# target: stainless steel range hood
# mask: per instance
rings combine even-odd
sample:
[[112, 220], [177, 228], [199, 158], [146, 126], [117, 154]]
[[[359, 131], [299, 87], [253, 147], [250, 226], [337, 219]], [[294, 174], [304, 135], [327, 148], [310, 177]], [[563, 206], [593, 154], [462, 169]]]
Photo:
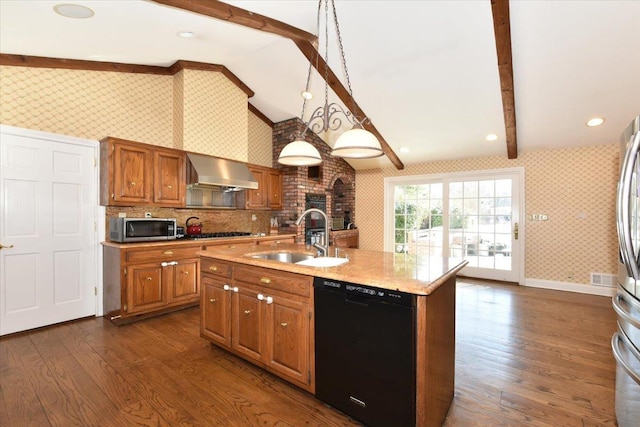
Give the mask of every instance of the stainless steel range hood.
[[223, 187], [231, 190], [252, 189], [258, 189], [258, 183], [244, 163], [198, 154], [187, 153], [187, 156], [195, 173], [191, 175], [190, 183], [188, 185], [189, 188], [200, 188]]

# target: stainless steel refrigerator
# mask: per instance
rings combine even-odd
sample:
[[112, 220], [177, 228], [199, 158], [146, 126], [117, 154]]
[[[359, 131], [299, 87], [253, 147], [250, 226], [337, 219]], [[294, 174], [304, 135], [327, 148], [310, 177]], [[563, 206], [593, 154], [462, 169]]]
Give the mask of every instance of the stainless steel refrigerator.
[[616, 393], [615, 400], [617, 421], [620, 427], [640, 426], [640, 153], [640, 115], [631, 122], [621, 137], [620, 178], [618, 183], [616, 211], [620, 259], [618, 267], [618, 288], [613, 300], [613, 307], [617, 314], [618, 330], [614, 333], [611, 344], [616, 363]]

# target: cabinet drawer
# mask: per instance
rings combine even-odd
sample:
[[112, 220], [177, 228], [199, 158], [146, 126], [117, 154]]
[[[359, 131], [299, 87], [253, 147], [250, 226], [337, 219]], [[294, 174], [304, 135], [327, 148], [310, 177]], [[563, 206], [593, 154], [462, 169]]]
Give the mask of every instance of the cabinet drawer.
[[127, 250], [125, 258], [127, 262], [150, 262], [183, 259], [196, 257], [196, 253], [200, 250], [200, 246], [191, 246], [187, 247], [179, 246], [168, 246], [156, 247], [144, 249]]
[[283, 291], [303, 296], [309, 296], [312, 285], [312, 277], [269, 269], [257, 267], [247, 267], [238, 265], [234, 267], [234, 280], [258, 285], [262, 287]]
[[230, 265], [220, 261], [213, 259], [205, 258], [201, 258], [201, 272], [214, 275], [220, 277], [226, 278], [230, 278], [232, 269]]

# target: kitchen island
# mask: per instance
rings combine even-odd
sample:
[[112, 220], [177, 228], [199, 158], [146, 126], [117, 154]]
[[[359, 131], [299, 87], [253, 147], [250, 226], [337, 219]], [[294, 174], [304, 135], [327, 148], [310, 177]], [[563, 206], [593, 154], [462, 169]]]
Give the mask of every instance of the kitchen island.
[[[413, 358], [415, 381], [411, 385], [415, 411], [411, 419], [419, 426], [441, 425], [448, 411], [454, 391], [455, 335], [455, 285], [457, 272], [467, 264], [465, 260], [428, 257], [353, 249], [341, 249], [338, 257], [348, 257], [348, 261], [335, 267], [314, 267], [262, 258], [268, 254], [315, 255], [315, 249], [301, 244], [281, 244], [274, 246], [248, 246], [232, 248], [209, 248], [198, 253], [201, 258], [201, 280], [203, 289], [201, 303], [201, 335], [212, 342], [252, 362], [310, 392], [316, 394], [316, 306], [314, 298], [314, 280], [325, 280], [360, 285], [393, 293], [410, 293], [414, 301], [413, 348]], [[328, 253], [334, 254], [333, 246]]]

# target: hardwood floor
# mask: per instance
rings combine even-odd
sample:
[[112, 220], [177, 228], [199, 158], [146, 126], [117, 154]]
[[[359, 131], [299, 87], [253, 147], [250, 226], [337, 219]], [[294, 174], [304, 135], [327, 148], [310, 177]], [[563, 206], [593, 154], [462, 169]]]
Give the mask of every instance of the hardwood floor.
[[[306, 393], [214, 346], [199, 337], [198, 324], [199, 308], [185, 310], [117, 328], [103, 318], [85, 319], [0, 339], [0, 426], [355, 426], [360, 425]], [[609, 298], [465, 280], [459, 280], [457, 298], [456, 396], [444, 425], [452, 426], [615, 426], [614, 405], [615, 363], [608, 343], [615, 329], [615, 316]]]

